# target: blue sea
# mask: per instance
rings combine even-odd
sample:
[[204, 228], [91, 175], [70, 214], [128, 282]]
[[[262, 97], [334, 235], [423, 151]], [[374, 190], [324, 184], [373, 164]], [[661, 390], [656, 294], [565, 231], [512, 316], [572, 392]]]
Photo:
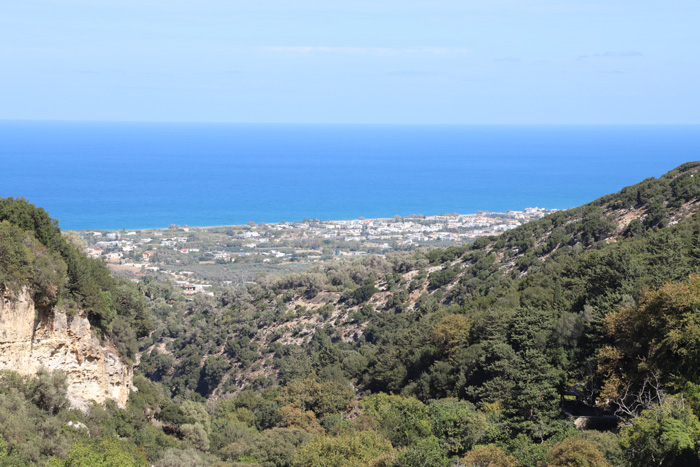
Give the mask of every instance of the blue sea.
[[22, 197], [47, 210], [63, 229], [117, 229], [164, 228], [171, 224], [200, 226], [300, 220], [304, 218], [337, 219], [388, 217], [398, 215], [517, 210], [527, 207], [572, 208], [646, 178], [659, 176], [685, 162], [700, 159], [700, 126], [481, 126], [325, 125], [39, 122], [0, 121], [0, 197]]

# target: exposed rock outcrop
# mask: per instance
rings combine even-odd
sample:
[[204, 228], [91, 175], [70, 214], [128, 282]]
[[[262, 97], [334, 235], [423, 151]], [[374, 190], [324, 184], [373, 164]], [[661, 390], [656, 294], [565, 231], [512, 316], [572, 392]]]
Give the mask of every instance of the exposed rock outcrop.
[[25, 375], [35, 374], [41, 366], [51, 370], [63, 370], [68, 376], [68, 397], [73, 407], [84, 409], [90, 400], [103, 404], [108, 399], [115, 400], [119, 406], [125, 407], [133, 381], [133, 369], [121, 361], [115, 349], [111, 346], [102, 344], [93, 332], [86, 316], [82, 315], [68, 316], [65, 310], [36, 308], [30, 294], [26, 290], [13, 297], [0, 296], [0, 369], [9, 369]]

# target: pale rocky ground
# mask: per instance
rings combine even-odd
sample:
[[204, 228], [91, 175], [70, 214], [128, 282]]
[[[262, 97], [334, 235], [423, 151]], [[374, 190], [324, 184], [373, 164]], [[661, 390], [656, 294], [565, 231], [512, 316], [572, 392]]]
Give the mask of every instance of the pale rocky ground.
[[25, 290], [15, 296], [0, 296], [0, 369], [12, 370], [24, 375], [33, 375], [42, 367], [51, 370], [61, 370], [67, 374], [69, 400], [72, 406], [83, 410], [88, 407], [91, 400], [101, 404], [111, 398], [121, 407], [125, 407], [132, 386], [133, 374], [132, 368], [121, 361], [115, 349], [100, 342], [92, 330], [86, 316], [80, 314], [70, 317], [62, 309], [37, 309], [29, 293]]

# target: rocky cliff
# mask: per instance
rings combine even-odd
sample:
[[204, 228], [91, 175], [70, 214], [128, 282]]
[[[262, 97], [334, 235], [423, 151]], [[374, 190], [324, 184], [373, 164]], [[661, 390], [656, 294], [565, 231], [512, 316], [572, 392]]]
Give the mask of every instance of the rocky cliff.
[[0, 369], [9, 369], [26, 375], [33, 374], [42, 366], [51, 370], [63, 370], [68, 376], [68, 398], [75, 408], [85, 408], [90, 400], [102, 403], [109, 399], [115, 400], [119, 406], [125, 407], [132, 385], [133, 373], [131, 367], [121, 361], [115, 349], [100, 342], [93, 332], [85, 315], [68, 316], [63, 309], [44, 309], [36, 307], [29, 293], [25, 290], [15, 296], [0, 296]]

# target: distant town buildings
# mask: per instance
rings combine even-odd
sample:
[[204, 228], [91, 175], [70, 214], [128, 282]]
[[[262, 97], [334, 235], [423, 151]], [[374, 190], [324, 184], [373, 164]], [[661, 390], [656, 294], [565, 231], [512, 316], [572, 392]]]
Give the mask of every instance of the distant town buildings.
[[[439, 246], [464, 244], [482, 236], [498, 235], [532, 220], [540, 218], [554, 211], [535, 207], [523, 210], [498, 213], [480, 211], [475, 214], [448, 214], [432, 216], [417, 215], [379, 219], [359, 219], [330, 221], [310, 220], [292, 223], [284, 222], [269, 224], [195, 228], [182, 228], [173, 225], [168, 228], [126, 232], [112, 231], [84, 231], [82, 237], [87, 243], [86, 253], [93, 258], [102, 258], [114, 268], [127, 268], [139, 277], [147, 273], [172, 276], [175, 285], [188, 295], [199, 293], [212, 294], [208, 289], [212, 285], [204, 281], [192, 281], [198, 275], [193, 271], [180, 269], [187, 264], [203, 266], [235, 262], [279, 264], [336, 260], [372, 254], [381, 255], [394, 250], [409, 250], [422, 246]], [[218, 285], [229, 285], [231, 280], [221, 280]]]

